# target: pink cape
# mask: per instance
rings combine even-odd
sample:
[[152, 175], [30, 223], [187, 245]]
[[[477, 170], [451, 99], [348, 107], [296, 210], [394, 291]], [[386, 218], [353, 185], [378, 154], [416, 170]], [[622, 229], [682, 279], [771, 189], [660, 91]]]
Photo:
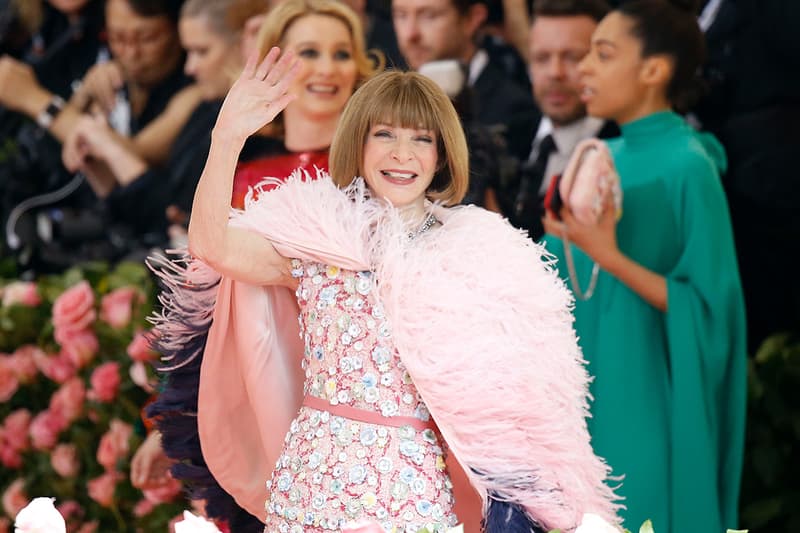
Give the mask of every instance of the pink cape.
[[[353, 270], [372, 270], [399, 354], [451, 450], [449, 463], [454, 480], [459, 518], [473, 532], [488, 495], [521, 504], [530, 516], [546, 528], [575, 529], [586, 512], [596, 513], [611, 523], [619, 523], [617, 498], [606, 484], [609, 467], [593, 453], [585, 419], [588, 415], [588, 377], [572, 326], [571, 295], [545, 258], [547, 253], [495, 214], [474, 207], [432, 208], [443, 226], [409, 242], [396, 211], [382, 201], [370, 198], [361, 179], [342, 192], [325, 176], [312, 181], [296, 175], [272, 192], [248, 199], [245, 211], [234, 211], [231, 223], [261, 233], [286, 257], [317, 261]], [[302, 402], [301, 344], [297, 321], [298, 307], [292, 291], [281, 287], [256, 287], [222, 277], [216, 297], [212, 298], [213, 322], [203, 356], [198, 405], [198, 425], [204, 460], [219, 483], [244, 509], [261, 518], [268, 495], [265, 485], [282, 450], [284, 437]], [[220, 276], [199, 261], [192, 261], [188, 268], [167, 275], [174, 294], [181, 285]], [[164, 315], [157, 320], [157, 327], [170, 327], [170, 296], [166, 296]]]

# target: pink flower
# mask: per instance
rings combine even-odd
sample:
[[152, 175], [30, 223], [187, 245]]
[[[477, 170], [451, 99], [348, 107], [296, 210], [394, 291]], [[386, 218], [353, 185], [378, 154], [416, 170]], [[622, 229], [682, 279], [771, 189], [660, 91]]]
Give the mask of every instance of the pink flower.
[[77, 473], [80, 467], [76, 446], [73, 444], [59, 444], [53, 451], [50, 458], [52, 469], [62, 477], [67, 478], [74, 477]]
[[19, 385], [19, 382], [14, 371], [8, 361], [9, 356], [0, 354], [0, 403], [6, 402], [12, 398], [18, 389]]
[[138, 362], [149, 362], [155, 360], [158, 354], [151, 349], [150, 333], [141, 332], [137, 332], [132, 341], [127, 348], [127, 352], [131, 359]]
[[73, 377], [61, 386], [53, 395], [50, 401], [49, 408], [52, 412], [56, 413], [69, 424], [81, 416], [83, 409], [84, 401], [86, 394], [84, 383], [80, 377]]
[[101, 301], [101, 307], [100, 318], [115, 329], [121, 329], [125, 327], [130, 323], [132, 316], [132, 308], [134, 301], [141, 302], [145, 299], [139, 290], [133, 287], [123, 287], [106, 294]]
[[99, 526], [99, 522], [95, 520], [95, 521], [88, 522], [82, 525], [75, 533], [95, 533]]
[[82, 368], [94, 358], [99, 349], [99, 342], [95, 334], [88, 329], [65, 333], [61, 337], [60, 343], [62, 348], [62, 357], [66, 357], [76, 368]]
[[39, 413], [33, 420], [30, 426], [30, 434], [33, 447], [39, 450], [45, 450], [52, 449], [56, 443], [60, 432], [68, 426], [65, 421], [60, 415], [49, 410], [46, 410]]
[[2, 502], [3, 508], [8, 516], [15, 519], [17, 515], [29, 502], [29, 498], [24, 491], [24, 479], [18, 478], [8, 486], [2, 496]]
[[9, 284], [2, 288], [0, 292], [2, 295], [2, 306], [9, 306], [17, 304], [30, 307], [38, 306], [42, 301], [38, 293], [36, 284], [32, 282], [27, 282], [17, 281]]
[[87, 485], [89, 496], [99, 504], [104, 507], [110, 507], [113, 501], [116, 485], [121, 476], [118, 472], [107, 472], [98, 477], [88, 481]]
[[115, 362], [107, 362], [97, 367], [93, 372], [90, 379], [92, 388], [89, 394], [90, 399], [97, 400], [103, 402], [110, 402], [116, 397], [121, 381], [119, 370], [119, 363]]
[[30, 383], [36, 376], [38, 372], [34, 357], [37, 352], [42, 352], [42, 350], [34, 345], [26, 345], [19, 348], [12, 354], [8, 360], [9, 365], [14, 372], [19, 382], [24, 383]]
[[5, 445], [0, 445], [0, 461], [6, 468], [13, 469], [19, 469], [22, 465], [22, 458], [18, 450], [17, 450], [7, 444]]
[[154, 488], [143, 490], [143, 494], [145, 498], [155, 504], [158, 504], [170, 502], [176, 499], [181, 494], [182, 487], [181, 483], [170, 476], [169, 480], [164, 484]]
[[20, 451], [25, 451], [29, 446], [29, 439], [28, 435], [32, 416], [30, 412], [26, 409], [18, 409], [8, 415], [4, 422], [3, 427], [4, 438], [8, 445], [15, 450]]
[[48, 355], [43, 352], [35, 352], [33, 355], [37, 366], [44, 375], [57, 383], [64, 383], [75, 375], [76, 369], [66, 355]]
[[135, 517], [140, 518], [145, 516], [151, 513], [155, 507], [155, 504], [150, 501], [146, 499], [142, 499], [134, 506], [133, 513]]
[[88, 282], [82, 281], [61, 294], [54, 303], [52, 308], [53, 316], [52, 320], [55, 328], [55, 338], [60, 344], [68, 333], [80, 331], [89, 327], [96, 317], [96, 313], [94, 309], [95, 296]]
[[129, 369], [129, 375], [134, 384], [135, 384], [151, 394], [156, 391], [151, 383], [150, 383], [146, 368], [145, 363], [139, 362], [134, 362]]
[[72, 520], [83, 516], [83, 509], [81, 508], [79, 503], [73, 500], [68, 500], [56, 506], [57, 509], [68, 523]]
[[129, 444], [129, 440], [133, 432], [132, 426], [116, 419], [111, 421], [110, 428], [102, 437], [96, 455], [98, 463], [102, 465], [108, 471], [115, 470], [116, 464], [120, 459], [126, 458], [130, 450]]

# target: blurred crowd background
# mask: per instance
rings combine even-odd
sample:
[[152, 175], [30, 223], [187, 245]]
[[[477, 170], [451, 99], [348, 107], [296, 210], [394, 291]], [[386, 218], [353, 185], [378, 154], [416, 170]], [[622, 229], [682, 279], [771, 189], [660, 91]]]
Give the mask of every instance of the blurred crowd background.
[[[563, 172], [572, 150], [583, 138], [617, 138], [621, 129], [611, 120], [588, 116], [582, 97], [580, 62], [590, 50], [592, 33], [608, 10], [625, 2], [582, 0], [342, 0], [352, 11], [342, 15], [324, 1], [307, 0], [305, 9], [334, 16], [346, 25], [325, 18], [304, 26], [291, 21], [307, 11], [286, 13], [270, 27], [263, 22], [280, 0], [0, 0], [0, 279], [33, 281], [89, 263], [123, 264], [184, 243], [194, 193], [211, 141], [211, 133], [222, 101], [249, 54], [274, 44], [294, 49], [303, 64], [298, 82], [301, 95], [276, 123], [249, 140], [236, 173], [232, 206], [242, 208], [248, 189], [266, 175], [284, 177], [295, 168], [326, 168], [328, 148], [340, 113], [358, 83], [383, 68], [416, 69], [437, 81], [452, 99], [461, 116], [470, 147], [471, 185], [465, 202], [496, 210], [537, 241], [544, 236], [542, 202], [552, 176]], [[775, 334], [800, 332], [800, 289], [791, 250], [800, 245], [800, 188], [793, 158], [800, 144], [800, 44], [795, 32], [800, 22], [800, 3], [795, 0], [698, 0], [693, 7], [707, 47], [694, 94], [678, 110], [692, 128], [715, 135], [724, 147], [728, 165], [721, 175], [736, 246], [736, 262], [745, 296], [748, 353], [753, 357]], [[765, 487], [778, 482], [780, 468], [765, 450], [785, 448], [786, 441], [775, 442], [772, 425], [747, 442], [760, 453], [753, 461]], [[750, 514], [765, 523], [800, 499], [796, 484], [789, 499], [748, 497], [759, 504]], [[766, 408], [800, 438], [796, 398], [793, 404]], [[797, 350], [781, 347], [792, 359], [768, 378], [776, 380], [798, 373]]]

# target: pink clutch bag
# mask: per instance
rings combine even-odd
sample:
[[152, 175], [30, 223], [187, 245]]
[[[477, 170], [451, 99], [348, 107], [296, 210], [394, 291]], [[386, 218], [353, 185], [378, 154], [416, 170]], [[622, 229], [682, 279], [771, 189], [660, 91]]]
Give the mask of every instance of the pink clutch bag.
[[[614, 166], [612, 157], [605, 143], [597, 139], [588, 139], [579, 143], [572, 155], [564, 173], [552, 181], [545, 197], [545, 207], [558, 219], [562, 207], [567, 207], [578, 222], [587, 225], [597, 225], [609, 200], [613, 203], [616, 218], [620, 218], [622, 211], [622, 193], [619, 176]], [[565, 233], [563, 236], [565, 256], [571, 286], [576, 297], [581, 300], [588, 300], [593, 294], [597, 283], [599, 272], [599, 265], [594, 262], [588, 286], [585, 290], [581, 288], [576, 272], [570, 243]]]
[[615, 169], [611, 155], [605, 143], [597, 139], [587, 139], [578, 144], [569, 161], [566, 169], [560, 178], [552, 181], [545, 199], [545, 205], [557, 218], [561, 207], [566, 206], [580, 223], [588, 225], [597, 224], [608, 198], [612, 200], [618, 217], [621, 213], [622, 199], [619, 177]]

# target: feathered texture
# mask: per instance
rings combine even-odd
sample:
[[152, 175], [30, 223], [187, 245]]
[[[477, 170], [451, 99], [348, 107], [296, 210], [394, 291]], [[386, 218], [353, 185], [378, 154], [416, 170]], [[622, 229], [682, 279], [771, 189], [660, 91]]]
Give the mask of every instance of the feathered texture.
[[532, 522], [522, 507], [518, 504], [495, 500], [490, 498], [489, 505], [483, 523], [483, 527], [484, 533], [544, 533], [542, 529]]
[[546, 259], [546, 251], [495, 214], [472, 206], [449, 209], [432, 208], [444, 225], [409, 243], [398, 215], [391, 216], [392, 223], [381, 225], [386, 234], [378, 236], [373, 252], [380, 295], [392, 325], [395, 345], [449, 446], [480, 493], [521, 505], [533, 520], [548, 528], [575, 529], [584, 512], [593, 512], [617, 524], [614, 492], [604, 483], [610, 468], [593, 453], [587, 428], [589, 379], [573, 327], [572, 296]]
[[[584, 512], [596, 512], [611, 522], [618, 522], [613, 492], [604, 484], [610, 468], [593, 454], [586, 424], [589, 379], [573, 328], [572, 296], [545, 258], [547, 252], [496, 215], [475, 207], [447, 209], [433, 207], [443, 226], [410, 242], [399, 215], [382, 201], [370, 199], [362, 180], [356, 180], [342, 195], [328, 179], [306, 183], [294, 177], [276, 191], [277, 196], [261, 195], [257, 202], [251, 202], [240, 220], [275, 242], [291, 247], [285, 254], [306, 259], [346, 256], [345, 268], [363, 268], [368, 264], [375, 271], [381, 298], [392, 324], [397, 349], [456, 457], [481, 493], [522, 505], [533, 519], [547, 527], [576, 528]], [[308, 243], [298, 236], [298, 227], [311, 239]]]
[[[485, 502], [491, 497], [517, 506], [534, 522], [548, 528], [575, 529], [585, 511], [597, 514], [618, 524], [614, 492], [605, 485], [609, 469], [591, 450], [585, 418], [588, 414], [588, 378], [572, 325], [571, 295], [544, 258], [546, 252], [498, 216], [474, 207], [449, 209], [430, 207], [443, 224], [411, 241], [397, 211], [382, 201], [371, 199], [361, 179], [342, 192], [328, 179], [309, 180], [309, 176], [297, 174], [276, 190], [247, 200], [245, 211], [233, 214], [233, 224], [264, 234], [284, 256], [323, 262], [354, 270], [372, 269], [376, 274], [379, 294], [389, 319], [398, 351], [454, 455]], [[286, 428], [271, 427], [261, 435], [283, 433]], [[250, 357], [275, 357], [276, 353], [254, 354]], [[207, 424], [228, 423], [219, 416]], [[222, 426], [213, 426], [217, 435], [226, 433]], [[251, 406], [255, 410], [264, 409], [264, 401]], [[295, 358], [298, 354], [277, 354]]]
[[264, 525], [258, 519], [237, 505], [234, 499], [220, 487], [206, 465], [201, 449], [197, 423], [197, 410], [201, 363], [214, 307], [220, 276], [201, 262], [192, 260], [185, 252], [177, 251], [172, 259], [161, 256], [148, 259], [148, 265], [163, 281], [163, 289], [159, 296], [162, 311], [149, 317], [155, 327], [150, 338], [153, 349], [161, 353], [163, 365], [159, 368], [164, 374], [161, 390], [155, 401], [147, 407], [147, 416], [153, 419], [162, 436], [162, 446], [166, 455], [177, 462], [170, 469], [174, 478], [183, 481], [190, 499], [205, 500], [205, 510], [209, 517], [226, 521], [234, 532], [261, 533]]
[[[314, 180], [306, 171], [298, 169], [285, 182], [269, 178], [249, 193], [245, 199], [245, 211], [233, 211], [230, 224], [264, 234], [268, 237], [277, 250], [287, 257], [306, 259], [325, 257], [328, 263], [345, 269], [356, 270], [368, 269], [371, 265], [369, 251], [370, 236], [374, 233], [376, 224], [383, 219], [380, 215], [387, 208], [382, 202], [369, 201], [369, 193], [362, 179], [356, 180], [342, 193], [323, 170], [318, 169]], [[276, 185], [276, 188], [264, 193], [263, 187]], [[293, 183], [288, 188], [285, 183]]]

